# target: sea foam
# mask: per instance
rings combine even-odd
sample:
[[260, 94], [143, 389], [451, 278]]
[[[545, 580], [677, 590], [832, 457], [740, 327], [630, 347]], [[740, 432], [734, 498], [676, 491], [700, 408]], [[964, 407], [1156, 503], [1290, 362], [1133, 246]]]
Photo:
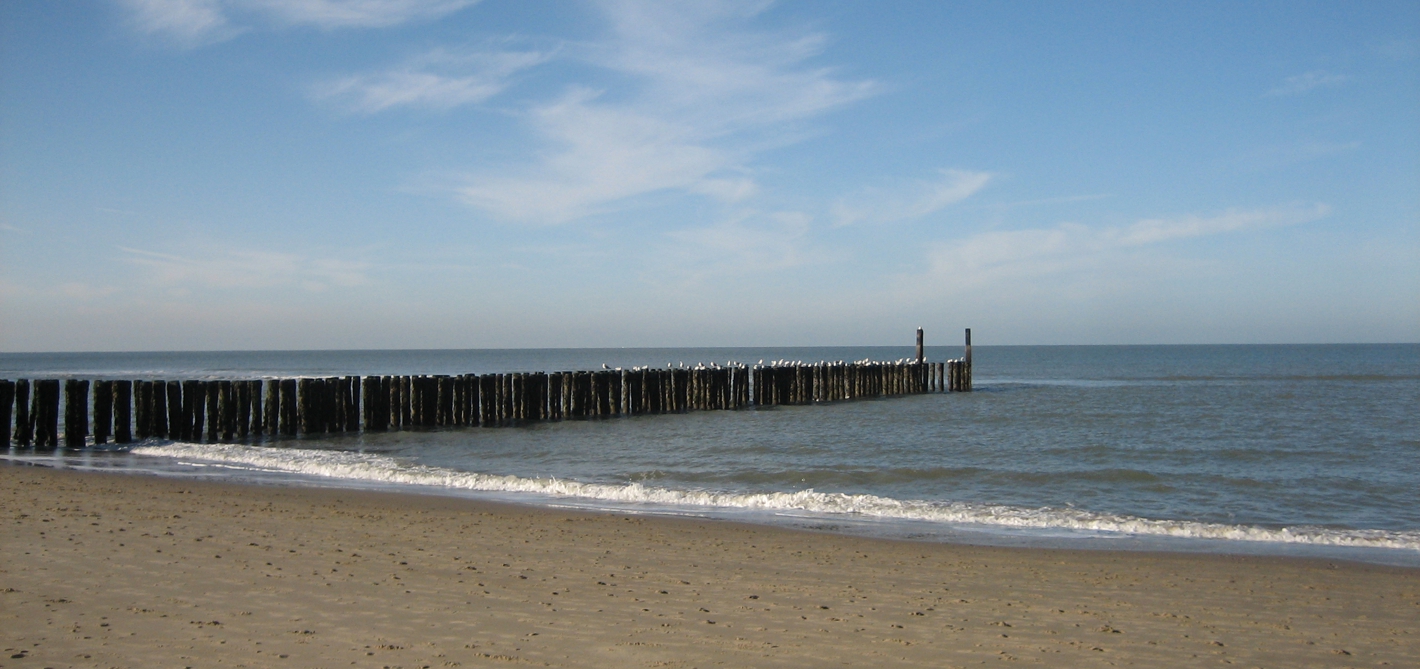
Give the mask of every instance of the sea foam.
[[900, 500], [876, 495], [821, 492], [812, 490], [748, 493], [684, 490], [631, 483], [621, 484], [589, 483], [557, 478], [534, 478], [461, 471], [408, 463], [379, 454], [224, 444], [178, 443], [134, 447], [133, 454], [223, 465], [227, 467], [348, 481], [500, 493], [523, 493], [625, 504], [650, 504], [673, 507], [792, 511], [832, 515], [1023, 529], [1064, 530], [1185, 538], [1395, 549], [1420, 551], [1420, 532], [1310, 527], [1305, 526], [1274, 528], [1189, 521], [1151, 519], [1066, 508], [1035, 508], [921, 500]]

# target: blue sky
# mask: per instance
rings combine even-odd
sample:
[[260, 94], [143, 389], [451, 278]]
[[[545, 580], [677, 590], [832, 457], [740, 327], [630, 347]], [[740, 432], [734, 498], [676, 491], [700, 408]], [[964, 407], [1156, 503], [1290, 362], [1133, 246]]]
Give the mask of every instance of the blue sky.
[[931, 343], [957, 343], [965, 326], [984, 344], [1420, 342], [1420, 5], [1413, 3], [1154, 3], [538, 2], [435, 0], [131, 0], [74, 4], [19, 0], [0, 5], [0, 351], [89, 350], [829, 345], [907, 343], [920, 325]]

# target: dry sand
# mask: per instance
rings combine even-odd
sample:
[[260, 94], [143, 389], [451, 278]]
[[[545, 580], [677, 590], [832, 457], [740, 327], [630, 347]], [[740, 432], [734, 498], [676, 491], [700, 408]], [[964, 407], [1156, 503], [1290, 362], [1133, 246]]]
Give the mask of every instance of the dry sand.
[[445, 498], [336, 490], [248, 486], [0, 465], [0, 636], [3, 667], [434, 667], [527, 665], [592, 667], [821, 666], [962, 666], [1008, 662], [1056, 667], [1107, 666], [1420, 667], [1420, 570], [1298, 559], [997, 548], [884, 541], [731, 523], [545, 510]]

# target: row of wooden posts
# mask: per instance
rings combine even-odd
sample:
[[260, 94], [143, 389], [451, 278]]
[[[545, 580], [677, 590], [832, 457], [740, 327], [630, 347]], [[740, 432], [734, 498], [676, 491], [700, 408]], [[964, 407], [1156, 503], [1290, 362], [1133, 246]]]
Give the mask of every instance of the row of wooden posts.
[[381, 376], [248, 380], [62, 380], [54, 379], [0, 380], [0, 445], [42, 448], [80, 448], [90, 444], [123, 443], [152, 438], [215, 442], [271, 437], [435, 427], [496, 427], [543, 421], [808, 404], [921, 393], [971, 391], [970, 330], [966, 358], [935, 363], [922, 361], [920, 329], [917, 360], [840, 362], [701, 365], [695, 367], [611, 369], [590, 371], [411, 376]]

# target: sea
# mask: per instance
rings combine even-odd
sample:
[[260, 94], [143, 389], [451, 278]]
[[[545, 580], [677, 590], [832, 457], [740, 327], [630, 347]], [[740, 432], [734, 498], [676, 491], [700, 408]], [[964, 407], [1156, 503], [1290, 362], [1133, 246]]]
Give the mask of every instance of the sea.
[[[32, 465], [281, 486], [340, 487], [463, 497], [602, 512], [708, 518], [902, 540], [1012, 546], [1298, 556], [1420, 567], [1420, 345], [975, 346], [974, 390], [795, 406], [537, 423], [505, 428], [420, 429], [214, 444], [159, 440], [50, 452], [0, 447], [0, 465]], [[911, 347], [804, 347], [800, 348], [675, 348], [0, 354], [0, 378], [224, 379], [348, 375], [460, 374], [789, 360], [894, 360], [914, 355]], [[961, 357], [962, 347], [927, 347], [929, 361]]]

